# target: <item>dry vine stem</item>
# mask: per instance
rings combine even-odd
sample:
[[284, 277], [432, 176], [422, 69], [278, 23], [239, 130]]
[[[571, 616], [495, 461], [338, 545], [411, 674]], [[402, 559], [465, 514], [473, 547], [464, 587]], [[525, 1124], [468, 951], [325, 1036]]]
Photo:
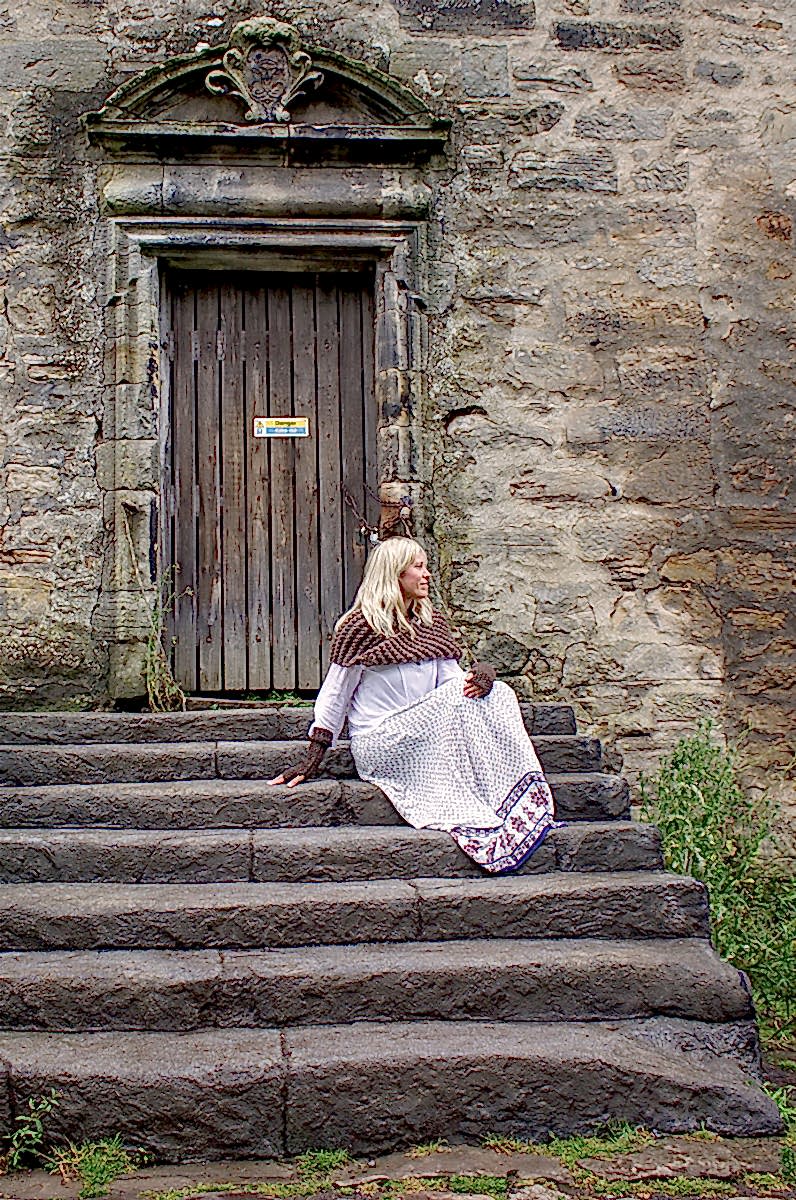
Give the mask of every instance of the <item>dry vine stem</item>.
[[[186, 707], [186, 696], [174, 677], [162, 642], [162, 621], [163, 607], [161, 582], [158, 592], [157, 602], [149, 614], [150, 630], [146, 643], [145, 674], [148, 701], [150, 709], [155, 712], [184, 711]], [[121, 508], [126, 540], [137, 584], [142, 595], [146, 600], [147, 594], [135, 553], [128, 517], [127, 506], [122, 504]]]

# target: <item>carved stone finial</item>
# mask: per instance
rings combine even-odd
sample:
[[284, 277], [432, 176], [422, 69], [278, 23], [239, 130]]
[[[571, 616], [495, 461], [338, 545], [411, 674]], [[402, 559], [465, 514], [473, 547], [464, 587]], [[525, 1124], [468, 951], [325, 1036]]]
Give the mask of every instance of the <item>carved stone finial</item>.
[[233, 31], [221, 67], [211, 70], [206, 77], [206, 85], [210, 93], [235, 96], [246, 105], [245, 120], [255, 122], [289, 122], [288, 105], [300, 95], [319, 85], [323, 78], [322, 72], [313, 70], [311, 57], [301, 50], [298, 32], [291, 26], [263, 16], [239, 23]]

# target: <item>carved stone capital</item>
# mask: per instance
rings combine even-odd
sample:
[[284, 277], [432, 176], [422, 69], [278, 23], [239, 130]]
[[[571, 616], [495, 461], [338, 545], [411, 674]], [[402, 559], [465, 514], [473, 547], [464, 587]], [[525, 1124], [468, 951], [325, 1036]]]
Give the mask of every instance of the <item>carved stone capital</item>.
[[288, 107], [297, 97], [318, 86], [323, 80], [322, 72], [314, 70], [310, 56], [300, 49], [300, 36], [294, 27], [265, 17], [258, 17], [240, 23], [234, 29], [220, 67], [209, 71], [205, 81], [209, 92], [234, 96], [246, 105], [245, 121], [289, 123], [290, 117]]

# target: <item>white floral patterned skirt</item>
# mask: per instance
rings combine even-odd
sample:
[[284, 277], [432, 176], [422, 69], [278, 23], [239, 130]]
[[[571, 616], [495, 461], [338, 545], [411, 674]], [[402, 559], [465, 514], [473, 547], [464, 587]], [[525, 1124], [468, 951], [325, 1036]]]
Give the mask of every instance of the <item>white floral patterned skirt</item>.
[[555, 824], [553, 798], [524, 725], [515, 694], [507, 684], [496, 682], [487, 698], [471, 699], [464, 696], [461, 679], [454, 679], [386, 718], [375, 730], [351, 737], [351, 748], [360, 777], [382, 788], [400, 815], [414, 828], [433, 828], [449, 832], [463, 851], [486, 870], [495, 874], [515, 870], [532, 854]]

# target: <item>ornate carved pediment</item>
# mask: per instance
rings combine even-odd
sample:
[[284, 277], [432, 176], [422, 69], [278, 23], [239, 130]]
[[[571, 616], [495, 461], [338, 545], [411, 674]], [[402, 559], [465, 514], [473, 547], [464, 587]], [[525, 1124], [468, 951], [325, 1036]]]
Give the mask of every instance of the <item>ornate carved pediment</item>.
[[235, 155], [252, 154], [294, 163], [323, 159], [404, 163], [442, 150], [450, 122], [436, 117], [409, 89], [382, 72], [323, 48], [304, 48], [296, 28], [263, 16], [239, 23], [225, 44], [174, 57], [141, 73], [115, 91], [100, 110], [83, 118], [89, 139], [118, 157], [147, 151], [163, 158], [201, 156], [203, 149], [216, 151], [233, 146]]
[[222, 67], [209, 71], [204, 82], [212, 93], [237, 97], [246, 107], [245, 116], [246, 121], [285, 122], [290, 120], [289, 105], [299, 97], [320, 85], [324, 79], [322, 73], [312, 69], [312, 58], [300, 49], [300, 40], [294, 28], [266, 18], [256, 18], [236, 26], [222, 61]]

